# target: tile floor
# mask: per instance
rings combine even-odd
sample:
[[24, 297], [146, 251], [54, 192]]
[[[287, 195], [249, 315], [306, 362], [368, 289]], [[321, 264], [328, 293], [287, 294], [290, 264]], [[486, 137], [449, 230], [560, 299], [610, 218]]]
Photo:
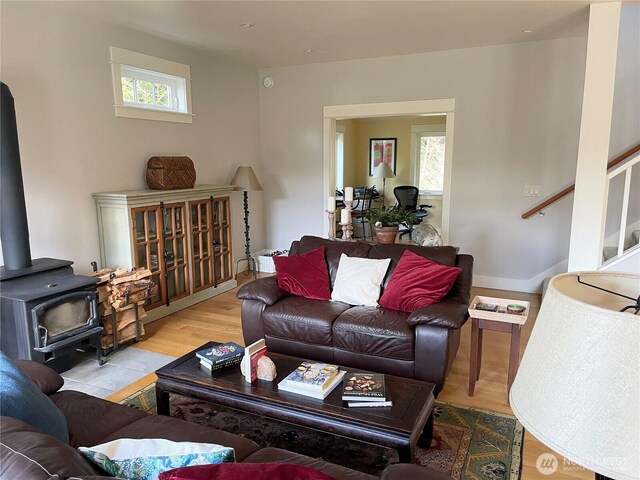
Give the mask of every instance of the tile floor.
[[171, 362], [174, 358], [169, 356], [139, 349], [132, 346], [126, 346], [120, 348], [109, 357], [104, 365], [100, 366], [96, 358], [95, 351], [74, 354], [72, 359], [73, 368], [61, 373], [65, 383], [62, 390], [74, 390], [83, 392], [97, 397], [104, 398], [118, 391], [142, 377]]

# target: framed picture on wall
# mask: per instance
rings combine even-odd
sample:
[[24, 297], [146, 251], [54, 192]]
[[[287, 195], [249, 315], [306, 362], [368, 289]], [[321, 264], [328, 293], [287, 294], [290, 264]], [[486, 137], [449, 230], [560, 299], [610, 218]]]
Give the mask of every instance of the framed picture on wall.
[[382, 163], [388, 163], [395, 174], [396, 168], [397, 138], [371, 138], [370, 141], [369, 177], [371, 176], [377, 167]]

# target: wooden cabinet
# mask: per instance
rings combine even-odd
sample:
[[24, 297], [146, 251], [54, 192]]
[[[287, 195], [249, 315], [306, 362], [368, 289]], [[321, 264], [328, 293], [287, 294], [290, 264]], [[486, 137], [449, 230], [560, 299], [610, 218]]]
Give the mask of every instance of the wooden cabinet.
[[148, 320], [153, 320], [169, 314], [235, 287], [232, 266], [230, 208], [229, 196], [232, 190], [229, 186], [200, 185], [190, 189], [158, 191], [148, 190], [97, 193], [93, 194], [97, 206], [101, 259], [102, 267], [147, 268], [152, 271], [152, 281], [158, 285], [158, 294], [147, 303]]

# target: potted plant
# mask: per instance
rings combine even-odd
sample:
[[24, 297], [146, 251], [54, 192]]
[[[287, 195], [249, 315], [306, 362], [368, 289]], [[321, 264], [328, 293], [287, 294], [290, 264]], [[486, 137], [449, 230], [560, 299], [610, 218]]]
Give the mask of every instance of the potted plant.
[[377, 239], [379, 243], [395, 243], [395, 239], [398, 232], [400, 224], [408, 225], [412, 225], [416, 218], [410, 211], [395, 206], [388, 208], [372, 208], [365, 213], [365, 217], [375, 229]]

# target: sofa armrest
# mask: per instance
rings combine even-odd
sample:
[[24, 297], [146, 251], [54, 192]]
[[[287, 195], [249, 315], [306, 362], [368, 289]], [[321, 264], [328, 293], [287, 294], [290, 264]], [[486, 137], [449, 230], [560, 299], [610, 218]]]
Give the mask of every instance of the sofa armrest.
[[420, 308], [411, 313], [407, 320], [409, 326], [426, 325], [436, 326], [449, 329], [458, 329], [462, 327], [468, 318], [468, 305], [457, 303], [440, 302]]
[[269, 306], [273, 305], [281, 299], [289, 294], [279, 287], [276, 276], [269, 276], [271, 277], [260, 278], [242, 286], [238, 291], [236, 295], [238, 299], [247, 300], [255, 300], [260, 301]]
[[14, 362], [19, 369], [36, 384], [39, 389], [46, 395], [52, 394], [58, 391], [64, 385], [64, 379], [54, 370], [47, 366], [31, 360], [15, 360]]

